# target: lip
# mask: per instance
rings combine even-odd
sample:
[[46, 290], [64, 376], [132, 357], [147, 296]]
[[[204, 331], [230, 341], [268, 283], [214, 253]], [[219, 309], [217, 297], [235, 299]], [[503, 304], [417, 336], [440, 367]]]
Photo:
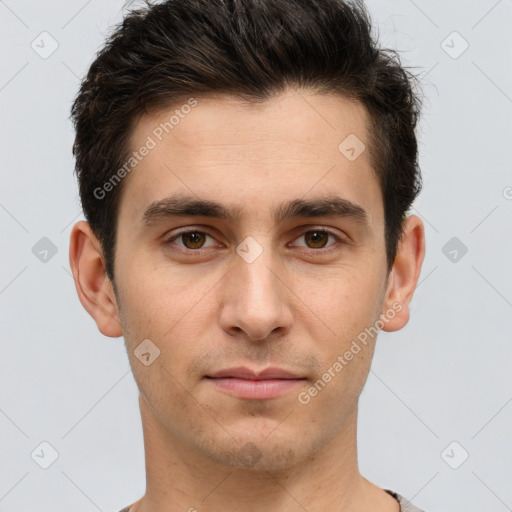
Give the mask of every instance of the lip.
[[238, 398], [253, 400], [266, 400], [276, 398], [284, 394], [303, 382], [306, 379], [281, 368], [274, 367], [270, 367], [258, 372], [245, 367], [238, 367], [236, 368], [225, 369], [206, 376], [206, 379], [214, 385], [217, 390]]
[[207, 376], [210, 378], [235, 378], [249, 380], [287, 379], [300, 379], [304, 378], [278, 367], [269, 367], [260, 371], [254, 371], [246, 367], [237, 367], [235, 368], [230, 368], [219, 371]]

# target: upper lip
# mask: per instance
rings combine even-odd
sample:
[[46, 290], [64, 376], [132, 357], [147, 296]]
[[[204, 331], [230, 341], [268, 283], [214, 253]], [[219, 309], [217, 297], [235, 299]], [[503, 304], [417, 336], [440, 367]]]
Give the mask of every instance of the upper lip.
[[304, 378], [278, 367], [269, 367], [261, 371], [254, 371], [245, 367], [237, 367], [235, 368], [229, 368], [207, 375], [207, 377], [214, 378], [238, 378], [250, 380], [279, 379], [299, 379]]

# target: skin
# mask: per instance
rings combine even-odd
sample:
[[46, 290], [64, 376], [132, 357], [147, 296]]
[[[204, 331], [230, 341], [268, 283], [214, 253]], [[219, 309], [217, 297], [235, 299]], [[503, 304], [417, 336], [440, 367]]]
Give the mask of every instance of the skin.
[[[376, 337], [370, 337], [367, 344], [306, 405], [299, 402], [297, 393], [307, 391], [349, 348], [358, 335], [399, 305], [401, 309], [381, 327], [388, 332], [401, 329], [409, 321], [409, 305], [418, 280], [425, 251], [424, 228], [418, 216], [407, 216], [395, 263], [388, 274], [384, 235], [384, 208], [379, 184], [371, 166], [369, 148], [351, 162], [337, 148], [350, 133], [367, 142], [369, 118], [363, 105], [341, 97], [289, 90], [261, 105], [248, 107], [228, 96], [198, 98], [198, 104], [137, 166], [126, 179], [120, 205], [115, 267], [116, 293], [106, 273], [100, 244], [85, 221], [75, 224], [71, 236], [70, 261], [79, 298], [105, 336], [125, 338], [128, 356], [138, 386], [145, 447], [147, 486], [145, 495], [131, 507], [131, 512], [218, 511], [279, 512], [306, 511], [398, 512], [396, 500], [360, 475], [357, 459], [357, 403], [369, 372]], [[248, 400], [222, 393], [205, 376], [218, 370], [240, 366], [261, 369], [271, 366], [284, 368], [305, 379], [281, 396], [264, 400]], [[147, 227], [141, 219], [149, 204], [178, 192], [240, 208], [240, 218], [235, 222], [202, 216], [166, 217]], [[365, 209], [370, 223], [366, 225], [350, 217], [289, 218], [277, 224], [272, 213], [277, 204], [297, 199], [314, 199], [333, 192]], [[139, 148], [159, 123], [169, 119], [176, 106], [140, 118], [132, 134], [132, 148]], [[257, 241], [263, 252], [249, 264], [235, 250], [249, 235]], [[146, 367], [133, 352], [147, 338], [160, 350], [160, 355]], [[196, 239], [175, 237], [179, 227], [199, 232]], [[325, 234], [310, 238], [315, 229], [330, 229], [341, 241]], [[193, 256], [202, 245], [203, 253]]]

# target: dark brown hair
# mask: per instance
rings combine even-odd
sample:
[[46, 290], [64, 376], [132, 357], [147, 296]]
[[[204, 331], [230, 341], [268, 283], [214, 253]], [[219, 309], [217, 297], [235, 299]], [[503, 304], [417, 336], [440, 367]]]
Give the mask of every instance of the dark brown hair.
[[72, 106], [71, 117], [77, 132], [73, 147], [81, 201], [86, 219], [102, 245], [107, 275], [114, 281], [114, 262], [118, 208], [125, 179], [99, 198], [98, 192], [126, 162], [130, 155], [129, 138], [140, 115], [191, 97], [228, 94], [250, 103], [265, 101], [290, 86], [327, 94], [337, 94], [362, 102], [371, 118], [369, 149], [373, 168], [381, 187], [385, 213], [385, 238], [388, 269], [394, 261], [405, 215], [421, 188], [415, 129], [420, 110], [420, 102], [412, 87], [415, 77], [401, 65], [398, 54], [392, 50], [379, 48], [372, 34], [369, 15], [362, 1], [322, 0], [168, 0], [156, 5], [147, 0], [145, 7], [131, 10], [113, 31], [91, 65]]

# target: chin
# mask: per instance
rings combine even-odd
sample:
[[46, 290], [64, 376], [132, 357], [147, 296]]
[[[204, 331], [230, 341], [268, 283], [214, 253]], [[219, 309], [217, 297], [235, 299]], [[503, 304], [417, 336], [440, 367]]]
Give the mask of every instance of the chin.
[[275, 471], [287, 469], [299, 463], [307, 458], [310, 450], [314, 450], [313, 446], [308, 447], [298, 446], [297, 436], [289, 432], [287, 437], [279, 437], [273, 432], [268, 437], [255, 433], [251, 434], [246, 431], [238, 437], [234, 436], [221, 441], [213, 439], [208, 444], [201, 447], [202, 453], [214, 462], [225, 466], [256, 471]]
[[231, 450], [224, 452], [217, 451], [209, 455], [213, 461], [219, 464], [230, 467], [255, 471], [276, 471], [288, 469], [299, 462], [300, 458], [295, 450], [289, 446], [278, 450], [252, 442], [248, 442], [236, 451]]

